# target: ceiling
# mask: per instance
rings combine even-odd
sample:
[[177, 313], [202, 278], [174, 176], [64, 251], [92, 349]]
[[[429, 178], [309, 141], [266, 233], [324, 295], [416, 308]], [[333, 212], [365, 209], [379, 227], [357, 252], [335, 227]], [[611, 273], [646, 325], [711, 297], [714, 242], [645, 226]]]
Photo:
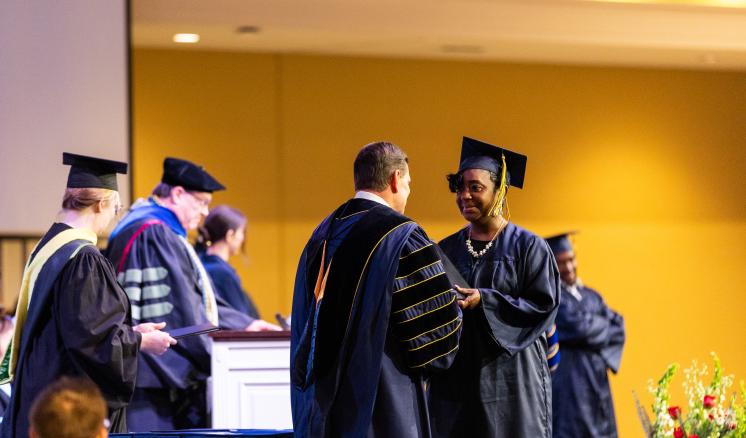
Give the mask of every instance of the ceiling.
[[[199, 44], [179, 44], [178, 48], [191, 49], [448, 59], [501, 60], [505, 61], [730, 70], [746, 70], [746, 0], [629, 0], [625, 1], [567, 0], [131, 0], [134, 47], [177, 47], [172, 41], [173, 34], [187, 32], [201, 34]], [[248, 26], [243, 33], [237, 31], [240, 26]]]

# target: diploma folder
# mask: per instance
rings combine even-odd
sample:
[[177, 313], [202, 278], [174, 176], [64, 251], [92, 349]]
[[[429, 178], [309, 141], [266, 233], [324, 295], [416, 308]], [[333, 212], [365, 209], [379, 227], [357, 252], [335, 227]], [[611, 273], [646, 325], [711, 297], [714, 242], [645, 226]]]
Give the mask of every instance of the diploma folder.
[[177, 339], [192, 336], [199, 335], [207, 333], [221, 330], [220, 327], [215, 326], [210, 323], [201, 324], [190, 326], [175, 329], [167, 332], [172, 338]]
[[[457, 285], [462, 288], [471, 288], [468, 283], [463, 277], [458, 270], [438, 244], [434, 244], [435, 247], [441, 259], [442, 265], [451, 285], [452, 286]], [[459, 292], [454, 287], [453, 289], [459, 301], [467, 297]]]

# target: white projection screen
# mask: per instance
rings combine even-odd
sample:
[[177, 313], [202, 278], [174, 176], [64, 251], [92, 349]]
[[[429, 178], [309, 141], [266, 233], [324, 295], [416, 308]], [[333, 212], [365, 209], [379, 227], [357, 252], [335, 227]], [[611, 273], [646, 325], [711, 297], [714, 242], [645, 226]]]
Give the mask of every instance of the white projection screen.
[[[1, 0], [0, 5], [0, 235], [40, 235], [48, 229], [60, 208], [68, 167], [61, 164], [62, 151], [67, 151], [129, 162], [130, 148], [129, 34], [128, 1], [121, 0]], [[130, 196], [130, 177], [119, 175], [119, 184], [122, 200], [126, 203]]]

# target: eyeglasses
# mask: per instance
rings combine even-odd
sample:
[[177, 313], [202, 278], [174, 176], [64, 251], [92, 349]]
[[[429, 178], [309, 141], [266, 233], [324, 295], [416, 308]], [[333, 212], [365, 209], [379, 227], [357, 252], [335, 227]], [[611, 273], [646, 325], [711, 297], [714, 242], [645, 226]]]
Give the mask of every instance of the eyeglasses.
[[209, 204], [210, 204], [211, 200], [210, 198], [204, 198], [199, 196], [194, 192], [190, 191], [186, 191], [192, 198], [196, 200], [201, 208], [208, 208]]

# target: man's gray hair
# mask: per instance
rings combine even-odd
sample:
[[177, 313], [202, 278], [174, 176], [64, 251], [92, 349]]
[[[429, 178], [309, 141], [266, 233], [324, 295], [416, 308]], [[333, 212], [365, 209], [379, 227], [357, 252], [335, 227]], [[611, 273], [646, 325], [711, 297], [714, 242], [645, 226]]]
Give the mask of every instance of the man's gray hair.
[[367, 145], [362, 148], [358, 154], [354, 162], [354, 176], [355, 190], [373, 190], [379, 192], [384, 190], [389, 184], [391, 175], [398, 169], [404, 174], [407, 170], [408, 156], [396, 145], [389, 142], [375, 142]]

